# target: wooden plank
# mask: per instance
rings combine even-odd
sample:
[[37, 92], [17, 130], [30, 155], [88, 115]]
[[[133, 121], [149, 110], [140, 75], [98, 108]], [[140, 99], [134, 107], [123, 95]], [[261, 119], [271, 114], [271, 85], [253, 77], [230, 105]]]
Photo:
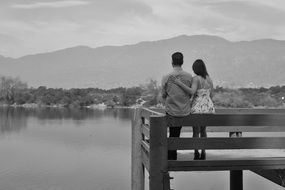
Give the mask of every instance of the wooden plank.
[[230, 173], [230, 190], [243, 190], [243, 171], [241, 170], [231, 170]]
[[215, 138], [211, 137], [207, 138], [178, 138], [170, 137], [172, 138], [168, 138], [168, 149], [171, 150], [178, 150], [201, 149], [214, 149], [212, 150], [219, 149], [281, 149], [285, 148], [285, 137], [249, 137], [235, 138], [225, 137]]
[[[285, 115], [285, 109], [275, 108], [216, 108], [216, 113], [221, 114], [260, 114], [277, 113], [284, 113]], [[165, 113], [165, 109], [152, 109], [153, 111], [161, 113]]]
[[[220, 127], [212, 126], [211, 127], [207, 127], [207, 132], [233, 132], [237, 131], [246, 132], [284, 132], [285, 130], [283, 126], [253, 126], [255, 127], [247, 126], [224, 126]], [[192, 131], [191, 127], [189, 130], [190, 131]]]
[[150, 147], [148, 143], [144, 141], [142, 141], [142, 147], [146, 152], [150, 152]]
[[142, 127], [142, 132], [145, 137], [149, 139], [150, 137], [150, 132], [149, 125], [147, 125], [143, 124]]
[[274, 108], [270, 109], [266, 108], [254, 108], [256, 109], [248, 108], [218, 108], [220, 109], [216, 109], [216, 113], [221, 114], [266, 114], [279, 113], [285, 114], [285, 109]]
[[146, 151], [142, 150], [142, 160], [143, 164], [147, 170], [148, 172], [149, 170], [149, 166], [150, 168], [149, 161], [149, 155]]
[[151, 110], [162, 114], [165, 114], [165, 109], [161, 108], [151, 108]]
[[285, 114], [193, 114], [186, 117], [177, 118], [177, 119], [173, 121], [173, 126], [208, 126], [206, 127], [215, 126], [285, 126], [285, 119]]
[[163, 183], [165, 172], [167, 172], [167, 129], [166, 122], [164, 117], [156, 117], [152, 116], [150, 119], [150, 165], [149, 190], [164, 190]]
[[141, 110], [141, 116], [148, 119], [151, 117], [149, 116], [163, 116], [165, 115], [159, 112], [157, 112], [147, 108], [140, 108]]
[[[284, 132], [285, 130], [283, 126], [253, 126], [255, 127], [247, 126], [212, 126], [206, 128], [207, 132], [216, 132], [214, 133], [221, 132], [234, 132], [238, 131], [243, 132]], [[192, 127], [186, 127], [182, 129], [182, 132], [192, 132]]]
[[[230, 170], [230, 190], [243, 190], [243, 170], [239, 170], [241, 169], [237, 170]], [[241, 136], [242, 138], [242, 133], [240, 132], [238, 133], [234, 132], [230, 132], [229, 135], [230, 139], [231, 138], [237, 139], [236, 138], [240, 139]]]
[[285, 170], [252, 170], [252, 172], [256, 173], [256, 174], [261, 176], [279, 185], [283, 187], [285, 187]]
[[144, 182], [145, 184], [144, 178], [145, 180], [144, 168], [142, 162], [142, 157], [141, 140], [142, 142], [141, 127], [142, 123], [141, 116], [141, 111], [140, 109], [136, 109], [133, 116], [132, 121], [132, 152], [131, 156], [132, 160], [131, 166], [132, 164], [131, 179], [131, 184], [132, 190], [144, 190]]
[[180, 161], [171, 161], [173, 160], [168, 161], [168, 170], [171, 171], [213, 171], [234, 170], [258, 170], [279, 169], [285, 169], [285, 158], [281, 157], [268, 157], [264, 158], [260, 157], [262, 158], [252, 158], [244, 159], [232, 160], [234, 159], [226, 160], [202, 160]]

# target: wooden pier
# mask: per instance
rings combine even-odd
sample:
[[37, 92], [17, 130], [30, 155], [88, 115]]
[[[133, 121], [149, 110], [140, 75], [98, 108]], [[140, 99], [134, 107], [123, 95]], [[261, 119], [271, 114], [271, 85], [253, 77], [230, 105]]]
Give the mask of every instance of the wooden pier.
[[[193, 157], [186, 160], [167, 160], [167, 154], [168, 150], [192, 150], [196, 149], [217, 150], [230, 150], [251, 149], [249, 151], [255, 151], [253, 149], [285, 149], [285, 136], [270, 137], [268, 132], [285, 132], [285, 109], [218, 109], [216, 114], [195, 114], [175, 119], [175, 126], [191, 127], [192, 126], [207, 126], [207, 132], [228, 133], [230, 136], [199, 138], [187, 138], [183, 137], [177, 138], [169, 138], [167, 125], [163, 111], [155, 111], [144, 108], [137, 108], [134, 113], [132, 124], [132, 190], [145, 190], [145, 171], [149, 172], [149, 190], [170, 190], [170, 179], [169, 172], [190, 171], [230, 171], [230, 190], [243, 190], [243, 170], [249, 170], [285, 188], [285, 155], [281, 156], [269, 156], [271, 155], [252, 157], [233, 157], [229, 158], [223, 157], [212, 158], [204, 160], [193, 160]], [[263, 137], [241, 137], [242, 132], [262, 132]], [[233, 138], [234, 136], [241, 138]]]

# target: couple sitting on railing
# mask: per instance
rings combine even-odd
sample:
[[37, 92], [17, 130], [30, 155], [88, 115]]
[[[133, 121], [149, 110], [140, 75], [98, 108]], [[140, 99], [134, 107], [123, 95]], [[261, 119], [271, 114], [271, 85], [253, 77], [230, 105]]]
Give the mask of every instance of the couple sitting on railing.
[[[192, 68], [196, 76], [192, 77], [192, 75], [182, 69], [183, 59], [183, 53], [177, 52], [172, 55], [172, 61], [173, 71], [163, 77], [162, 82], [162, 96], [165, 101], [166, 109], [166, 118], [170, 133], [169, 137], [180, 137], [181, 127], [173, 127], [173, 120], [178, 117], [182, 117], [197, 113], [214, 113], [215, 111], [214, 105], [211, 98], [212, 96], [213, 83], [208, 73], [205, 65], [202, 59], [198, 59], [193, 63]], [[207, 137], [206, 130], [206, 126], [193, 126], [193, 137]], [[198, 150], [195, 150], [194, 155], [194, 160], [202, 159], [202, 160], [206, 159], [206, 154], [205, 150], [201, 150], [201, 155]], [[177, 150], [168, 150], [168, 160], [177, 160]]]

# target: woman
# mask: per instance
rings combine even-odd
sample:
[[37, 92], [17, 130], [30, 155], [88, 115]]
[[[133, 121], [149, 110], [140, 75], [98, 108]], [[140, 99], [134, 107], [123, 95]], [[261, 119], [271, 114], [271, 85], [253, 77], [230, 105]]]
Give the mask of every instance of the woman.
[[[192, 68], [193, 70], [196, 75], [193, 79], [192, 83], [191, 88], [184, 84], [180, 79], [176, 78], [172, 78], [173, 82], [183, 89], [183, 90], [189, 94], [193, 95], [193, 98], [191, 108], [191, 112], [192, 114], [199, 113], [215, 113], [215, 110], [214, 105], [211, 98], [212, 96], [213, 83], [207, 71], [206, 67], [202, 59], [198, 59], [193, 63]], [[193, 137], [199, 137], [199, 133], [201, 137], [207, 137], [206, 130], [206, 126], [193, 126]], [[201, 159], [203, 160], [206, 159], [206, 154], [205, 150], [201, 150], [201, 156], [198, 150], [195, 150], [194, 155], [194, 160]]]

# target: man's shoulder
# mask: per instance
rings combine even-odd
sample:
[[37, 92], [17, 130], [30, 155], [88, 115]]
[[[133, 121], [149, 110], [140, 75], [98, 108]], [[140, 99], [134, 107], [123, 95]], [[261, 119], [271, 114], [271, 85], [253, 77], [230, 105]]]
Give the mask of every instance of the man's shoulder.
[[162, 77], [162, 83], [166, 83], [168, 79], [172, 74], [173, 76], [173, 72], [170, 72], [166, 74]]
[[171, 70], [173, 71], [170, 71], [163, 76], [168, 77], [175, 74], [175, 71]]
[[169, 78], [167, 77], [171, 76], [171, 73], [166, 73], [168, 74], [163, 75], [162, 79]]
[[188, 72], [184, 70], [181, 71], [184, 75], [192, 77], [192, 75]]
[[193, 78], [191, 74], [183, 70], [181, 73], [183, 77], [184, 78], [188, 80], [192, 80], [192, 78]]

